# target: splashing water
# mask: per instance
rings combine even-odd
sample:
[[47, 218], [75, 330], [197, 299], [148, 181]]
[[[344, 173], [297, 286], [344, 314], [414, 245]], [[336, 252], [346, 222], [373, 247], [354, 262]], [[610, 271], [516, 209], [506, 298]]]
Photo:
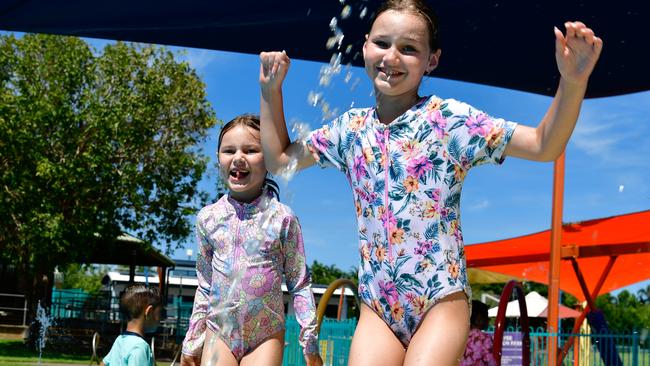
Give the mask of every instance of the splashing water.
[[294, 178], [298, 166], [297, 161], [298, 163], [297, 158], [291, 158], [288, 163], [287, 165], [282, 171], [275, 175], [278, 179], [282, 181], [283, 185], [287, 185], [290, 180]]
[[310, 91], [308, 95], [308, 100], [309, 104], [313, 107], [315, 107], [319, 104], [323, 97], [323, 94], [318, 92], [312, 91]]
[[329, 50], [333, 49], [336, 46], [340, 50], [344, 37], [342, 30], [338, 26], [338, 22], [336, 17], [331, 19], [329, 26], [330, 30], [335, 34], [327, 40], [326, 44], [326, 48]]
[[349, 5], [346, 5], [343, 9], [341, 13], [341, 19], [346, 19], [350, 16], [352, 9], [353, 8]]
[[39, 301], [37, 305], [37, 310], [35, 320], [37, 322], [40, 324], [39, 329], [39, 335], [37, 340], [37, 344], [39, 351], [39, 359], [38, 364], [41, 365], [42, 352], [46, 342], [46, 336], [48, 328], [53, 324], [52, 319], [48, 315], [46, 309], [42, 307], [40, 301]]
[[303, 141], [307, 139], [309, 135], [311, 130], [310, 126], [306, 123], [297, 121], [296, 123], [295, 121], [292, 127], [292, 131], [295, 135], [295, 139], [301, 141]]
[[341, 65], [341, 60], [342, 56], [341, 52], [336, 52], [338, 53], [333, 54], [328, 65], [321, 67], [320, 73], [319, 84], [321, 86], [329, 86], [331, 81], [332, 77], [340, 73], [342, 68]]
[[361, 11], [359, 15], [360, 17], [360, 19], [362, 19], [366, 16], [367, 12], [367, 7], [363, 7], [363, 9]]

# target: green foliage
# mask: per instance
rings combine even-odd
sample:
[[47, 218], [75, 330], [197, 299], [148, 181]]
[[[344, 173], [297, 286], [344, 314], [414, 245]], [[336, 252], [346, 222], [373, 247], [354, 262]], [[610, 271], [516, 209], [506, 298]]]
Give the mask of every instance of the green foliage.
[[635, 330], [640, 331], [644, 329], [650, 329], [650, 306], [645, 302], [647, 292], [650, 288], [650, 285], [648, 288], [639, 290], [636, 296], [626, 290], [622, 291], [616, 296], [609, 294], [599, 296], [596, 300], [596, 307], [603, 311], [607, 320], [610, 330], [617, 332], [630, 332]]
[[103, 277], [109, 270], [105, 267], [100, 267], [92, 265], [87, 265], [72, 263], [62, 270], [63, 280], [61, 287], [63, 289], [82, 289], [92, 296], [98, 294], [102, 286], [101, 281]]
[[181, 243], [191, 232], [190, 219], [207, 195], [196, 188], [206, 168], [208, 158], [197, 147], [217, 121], [205, 95], [205, 85], [187, 63], [175, 60], [173, 53], [161, 47], [117, 43], [106, 46], [101, 53], [95, 52], [80, 38], [39, 35], [26, 35], [19, 39], [11, 36], [0, 36], [0, 256], [0, 260], [17, 265], [18, 270], [33, 277], [50, 272], [55, 266], [85, 261], [94, 245], [111, 245], [112, 239], [125, 231], [153, 243], [164, 244], [170, 251], [173, 243]]
[[326, 265], [321, 263], [315, 260], [309, 268], [311, 273], [312, 283], [317, 284], [328, 285], [334, 281], [340, 278], [344, 278], [351, 279], [355, 284], [355, 286], [358, 286], [357, 272], [356, 268], [346, 272], [340, 269], [334, 265]]

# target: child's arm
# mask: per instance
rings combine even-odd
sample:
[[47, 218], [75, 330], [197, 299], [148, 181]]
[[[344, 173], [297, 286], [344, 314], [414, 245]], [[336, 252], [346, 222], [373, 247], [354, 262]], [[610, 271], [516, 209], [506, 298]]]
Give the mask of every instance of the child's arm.
[[315, 364], [313, 355], [319, 355], [315, 300], [311, 288], [311, 277], [307, 269], [302, 235], [299, 223], [295, 216], [289, 216], [283, 223], [283, 228], [282, 247], [284, 259], [284, 271], [287, 287], [292, 296], [296, 318], [301, 327], [299, 342], [304, 350], [305, 357], [309, 364]]
[[580, 22], [566, 22], [566, 37], [559, 29], [555, 28], [556, 43], [556, 60], [561, 77], [558, 89], [551, 105], [536, 129], [518, 124], [505, 151], [505, 155], [540, 161], [553, 161], [562, 153], [575, 126], [587, 86], [588, 79], [599, 57], [602, 47], [602, 40], [594, 35], [593, 31]]
[[260, 72], [261, 100], [260, 109], [261, 131], [261, 139], [265, 162], [268, 170], [273, 174], [280, 173], [295, 162], [297, 169], [302, 169], [313, 165], [315, 161], [308, 149], [300, 142], [291, 143], [286, 126], [283, 107], [282, 84], [287, 74], [291, 59], [284, 52], [261, 52], [260, 57]]
[[200, 364], [200, 360], [206, 333], [206, 323], [211, 292], [212, 270], [212, 264], [213, 248], [209, 241], [207, 240], [200, 215], [197, 215], [196, 234], [198, 246], [197, 260], [196, 264], [198, 285], [196, 292], [192, 313], [190, 317], [188, 329], [182, 347], [182, 352], [181, 363], [184, 365]]

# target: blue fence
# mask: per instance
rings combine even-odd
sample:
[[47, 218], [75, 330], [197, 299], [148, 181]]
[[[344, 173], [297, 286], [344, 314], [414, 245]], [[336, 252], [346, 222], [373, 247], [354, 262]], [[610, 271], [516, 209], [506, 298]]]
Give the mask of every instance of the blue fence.
[[[614, 334], [610, 333], [600, 334], [596, 333], [586, 334], [547, 334], [544, 328], [531, 329], [530, 337], [531, 341], [531, 365], [548, 365], [547, 345], [549, 341], [557, 341], [559, 351], [570, 340], [573, 344], [563, 361], [563, 365], [592, 366], [616, 366], [620, 365], [631, 366], [650, 366], [650, 351], [647, 330], [643, 332], [618, 333]], [[506, 334], [517, 334], [521, 331], [510, 327], [506, 330]], [[504, 361], [504, 365], [509, 364]], [[491, 328], [488, 333], [492, 332]]]
[[[577, 334], [572, 341], [573, 345], [564, 361], [564, 365], [591, 366], [629, 365], [634, 366], [650, 366], [650, 333], [648, 329], [638, 332], [611, 334]], [[356, 319], [340, 321], [326, 319], [322, 322], [319, 345], [325, 365], [346, 365], [353, 333], [356, 326]], [[112, 318], [106, 314], [95, 314], [91, 309], [96, 308], [98, 304], [89, 304], [94, 301], [81, 291], [58, 290], [53, 293], [52, 315], [56, 318]], [[185, 335], [192, 309], [192, 303], [180, 301], [178, 297], [167, 306], [167, 319], [163, 321], [163, 326], [169, 328], [168, 334], [180, 345]], [[559, 349], [571, 338], [572, 334], [555, 335], [546, 333], [544, 328], [531, 329], [531, 365], [547, 365], [547, 347], [549, 340], [558, 341]], [[287, 317], [286, 322], [284, 366], [305, 365], [302, 349], [297, 342], [300, 328], [294, 317]], [[102, 304], [99, 308], [115, 308], [112, 298], [107, 304]], [[509, 328], [505, 331], [516, 333], [518, 329]]]
[[[351, 341], [356, 326], [357, 320], [353, 319], [338, 321], [326, 318], [322, 321], [319, 339], [319, 346], [324, 365], [330, 365], [343, 366], [347, 364]], [[285, 349], [283, 361], [283, 366], [300, 366], [305, 365], [304, 357], [301, 348], [298, 343], [298, 338], [300, 330], [299, 325], [294, 317], [289, 317], [286, 322], [285, 343]]]

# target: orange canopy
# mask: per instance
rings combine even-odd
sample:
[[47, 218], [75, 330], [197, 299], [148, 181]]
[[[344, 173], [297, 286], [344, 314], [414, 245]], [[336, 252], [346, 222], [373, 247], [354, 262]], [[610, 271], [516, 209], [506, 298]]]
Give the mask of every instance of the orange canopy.
[[[650, 278], [650, 210], [641, 212], [566, 224], [563, 224], [561, 258], [560, 289], [575, 296], [581, 301], [586, 299], [575, 270], [578, 266], [590, 293], [594, 289], [609, 262], [613, 261], [613, 265], [602, 285], [600, 293], [606, 293]], [[549, 256], [551, 231], [546, 231], [514, 238], [465, 246], [468, 268], [478, 268], [522, 278], [541, 283], [548, 284], [549, 278]], [[576, 267], [572, 262], [572, 257], [577, 263]]]

